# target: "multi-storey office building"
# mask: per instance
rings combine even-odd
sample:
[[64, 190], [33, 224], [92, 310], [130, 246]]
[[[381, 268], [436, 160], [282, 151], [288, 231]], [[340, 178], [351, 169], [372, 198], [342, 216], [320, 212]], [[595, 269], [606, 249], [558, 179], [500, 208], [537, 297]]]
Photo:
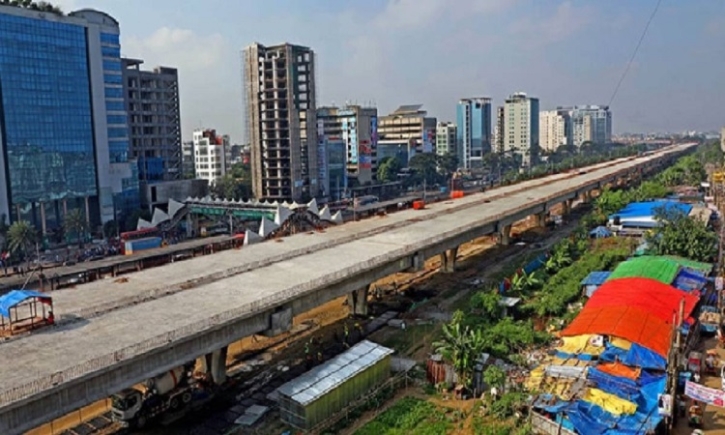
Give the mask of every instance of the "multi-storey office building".
[[558, 110], [570, 112], [571, 116], [573, 143], [575, 146], [579, 147], [586, 142], [591, 142], [597, 144], [606, 144], [611, 142], [612, 120], [611, 113], [608, 106], [590, 106], [575, 106], [571, 108], [559, 108]]
[[256, 43], [244, 49], [244, 92], [249, 140], [251, 147], [251, 166], [254, 196], [260, 199], [283, 200], [300, 200], [318, 196], [319, 188], [318, 154], [320, 145], [317, 138], [315, 76], [315, 54], [310, 48], [286, 43], [269, 47]]
[[65, 15], [2, 5], [0, 9], [0, 145], [0, 175], [3, 181], [0, 191], [0, 212], [12, 221], [25, 220], [32, 222], [45, 233], [62, 225], [63, 218], [72, 208], [82, 210], [92, 227], [139, 208], [139, 194], [136, 162], [128, 160], [128, 121], [124, 100], [118, 22], [106, 13], [85, 9]]
[[388, 157], [394, 157], [400, 159], [402, 165], [406, 166], [410, 158], [417, 153], [430, 153], [435, 151], [436, 146], [435, 141], [437, 121], [435, 117], [428, 117], [426, 111], [422, 109], [422, 105], [403, 105], [390, 114], [379, 118], [378, 123], [378, 160]]
[[553, 152], [563, 145], [567, 145], [572, 143], [571, 129], [571, 116], [567, 110], [560, 110], [541, 111], [539, 116], [540, 130], [539, 141], [542, 151]]
[[206, 180], [211, 186], [215, 183], [229, 171], [231, 164], [231, 147], [229, 135], [218, 135], [214, 129], [200, 129], [193, 132], [193, 154], [195, 165], [195, 174], [196, 178]]
[[457, 134], [459, 162], [462, 168], [469, 169], [482, 167], [483, 161], [483, 156], [487, 153], [491, 152], [492, 140], [491, 115], [491, 98], [469, 98], [460, 100], [457, 106], [457, 125], [458, 129]]
[[[457, 125], [450, 122], [438, 122], [436, 129], [436, 151], [437, 155], [453, 154], [458, 155], [458, 142]], [[461, 163], [459, 156], [459, 164]]]
[[[344, 107], [322, 107], [317, 110], [318, 140], [324, 139], [329, 144], [341, 141], [345, 144], [346, 154], [346, 178], [349, 178], [351, 183], [362, 185], [369, 184], [374, 180], [377, 167], [377, 109], [373, 108], [352, 105]], [[327, 176], [330, 187], [337, 182], [334, 178]], [[325, 166], [321, 162], [320, 166]]]
[[495, 138], [495, 147], [494, 151], [499, 154], [503, 153], [505, 149], [504, 142], [505, 144], [505, 106], [498, 106], [496, 111], [496, 115]]
[[504, 153], [509, 153], [517, 157], [521, 161], [523, 166], [529, 167], [536, 159], [539, 147], [539, 100], [536, 98], [529, 97], [524, 93], [516, 93], [506, 99], [504, 109]]
[[182, 178], [182, 148], [178, 74], [177, 69], [165, 67], [156, 67], [151, 71], [141, 70], [142, 60], [123, 58], [123, 83], [130, 130], [130, 156], [138, 160], [140, 180], [147, 182], [171, 181]]

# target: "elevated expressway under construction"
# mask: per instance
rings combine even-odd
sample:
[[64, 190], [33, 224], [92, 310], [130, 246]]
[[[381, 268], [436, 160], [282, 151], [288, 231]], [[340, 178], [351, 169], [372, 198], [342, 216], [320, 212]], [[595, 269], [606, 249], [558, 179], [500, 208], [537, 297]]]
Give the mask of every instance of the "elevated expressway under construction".
[[563, 202], [565, 211], [575, 199], [608, 184], [622, 182], [656, 171], [696, 145], [682, 144], [645, 156], [620, 160], [504, 187], [427, 207], [328, 228], [323, 232], [311, 232], [140, 271], [120, 279], [106, 279], [53, 293], [57, 326], [0, 344], [0, 434], [18, 435], [44, 423], [205, 354], [215, 381], [224, 380], [227, 345], [254, 334], [277, 334], [290, 328], [293, 317], [346, 294], [352, 311], [363, 315], [367, 308], [367, 290], [370, 283], [394, 273], [423, 267], [425, 260], [439, 254], [444, 272], [453, 270], [458, 246], [474, 239], [498, 232], [502, 243], [507, 243], [512, 223], [533, 215], [543, 219], [550, 208]]

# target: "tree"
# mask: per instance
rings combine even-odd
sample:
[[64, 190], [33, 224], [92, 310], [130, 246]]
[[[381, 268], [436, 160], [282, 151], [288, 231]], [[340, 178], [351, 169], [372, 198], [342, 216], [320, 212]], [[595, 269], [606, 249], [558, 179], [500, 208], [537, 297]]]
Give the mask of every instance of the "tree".
[[494, 289], [490, 291], [478, 291], [471, 299], [471, 309], [481, 314], [483, 318], [490, 322], [494, 322], [500, 319], [502, 311], [501, 306], [499, 305], [501, 298], [500, 294]]
[[707, 224], [695, 218], [688, 216], [681, 211], [673, 208], [656, 210], [655, 218], [660, 224], [646, 239], [652, 251], [657, 255], [675, 255], [702, 262], [712, 262], [717, 253], [718, 236], [707, 228]]
[[483, 380], [489, 387], [493, 387], [500, 388], [504, 386], [507, 378], [506, 373], [502, 369], [495, 365], [489, 365], [483, 374]]
[[384, 182], [384, 183], [397, 181], [398, 174], [402, 168], [398, 159], [391, 157], [387, 157], [382, 160], [378, 166], [377, 173], [377, 178], [379, 182]]
[[452, 365], [458, 377], [459, 383], [466, 387], [469, 385], [471, 378], [477, 359], [483, 351], [484, 347], [484, 340], [480, 330], [473, 330], [468, 327], [462, 325], [460, 312], [458, 316], [454, 314], [454, 318], [450, 323], [442, 325], [442, 340], [432, 343], [435, 350], [443, 356], [444, 359]]
[[438, 181], [437, 164], [437, 159], [435, 154], [429, 153], [417, 153], [410, 160], [408, 166], [414, 173], [417, 179], [421, 182], [425, 182], [429, 184], [434, 184]]
[[140, 210], [135, 210], [129, 215], [125, 218], [123, 226], [123, 231], [136, 231], [139, 219], [143, 219], [147, 221], [151, 221], [152, 217], [151, 213], [146, 209], [138, 209]]
[[85, 215], [80, 209], [73, 209], [67, 213], [63, 221], [63, 227], [65, 234], [69, 237], [75, 237], [82, 250], [88, 229], [87, 222]]
[[235, 178], [231, 173], [227, 173], [219, 179], [215, 181], [211, 188], [211, 191], [213, 195], [219, 198], [233, 200], [238, 200], [244, 198], [249, 198], [251, 195], [251, 184], [247, 185], [242, 181]]
[[450, 179], [453, 174], [457, 171], [459, 163], [458, 157], [454, 154], [449, 152], [442, 155], [437, 156], [437, 162], [439, 173], [444, 176], [446, 180]]
[[529, 273], [522, 271], [513, 276], [511, 282], [511, 291], [515, 293], [521, 293], [527, 290], [532, 290], [537, 288], [541, 286], [542, 282], [536, 274], [535, 272]]
[[30, 222], [26, 221], [19, 221], [12, 224], [8, 230], [7, 236], [10, 252], [22, 254], [29, 263], [31, 249], [38, 239], [38, 235], [36, 230]]
[[118, 235], [119, 231], [119, 226], [117, 221], [115, 220], [110, 220], [112, 221], [107, 221], [103, 226], [103, 232], [104, 236], [108, 239], [110, 239]]

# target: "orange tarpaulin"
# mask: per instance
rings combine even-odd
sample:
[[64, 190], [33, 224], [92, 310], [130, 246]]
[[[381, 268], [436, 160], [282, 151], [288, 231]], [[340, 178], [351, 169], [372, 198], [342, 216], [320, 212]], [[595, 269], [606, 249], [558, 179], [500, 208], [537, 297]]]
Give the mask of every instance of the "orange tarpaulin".
[[671, 332], [671, 323], [663, 320], [647, 310], [634, 306], [590, 308], [588, 303], [570, 325], [560, 333], [560, 336], [574, 336], [588, 334], [595, 334], [608, 335], [623, 338], [638, 344], [666, 357], [670, 346]]
[[636, 307], [655, 315], [662, 320], [672, 323], [673, 317], [678, 311], [681, 301], [685, 300], [685, 317], [691, 313], [698, 301], [698, 296], [684, 292], [655, 280], [647, 278], [623, 278], [609, 281], [599, 287], [586, 304], [585, 309], [608, 307], [616, 306], [621, 307]]
[[596, 366], [598, 370], [611, 375], [625, 378], [633, 380], [637, 380], [639, 377], [642, 369], [630, 367], [618, 362], [613, 363], [603, 363]]

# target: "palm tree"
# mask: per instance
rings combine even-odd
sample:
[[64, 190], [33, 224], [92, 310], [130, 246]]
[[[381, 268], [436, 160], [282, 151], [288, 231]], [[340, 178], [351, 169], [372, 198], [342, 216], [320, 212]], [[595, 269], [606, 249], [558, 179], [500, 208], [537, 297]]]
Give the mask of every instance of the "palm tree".
[[442, 331], [443, 337], [440, 341], [434, 342], [433, 346], [437, 353], [440, 353], [446, 361], [452, 365], [458, 377], [458, 384], [468, 387], [476, 360], [484, 350], [485, 344], [483, 336], [480, 330], [472, 330], [467, 326], [463, 327], [460, 322], [454, 319], [451, 323], [443, 325]]
[[75, 236], [82, 250], [87, 230], [87, 222], [83, 212], [79, 209], [75, 209], [68, 212], [64, 219], [63, 223], [64, 231], [71, 236]]
[[8, 240], [8, 245], [11, 252], [21, 252], [29, 264], [30, 259], [30, 253], [33, 245], [37, 242], [37, 232], [33, 225], [26, 221], [19, 221], [12, 224], [8, 230], [7, 234]]
[[511, 281], [511, 288], [512, 292], [516, 293], [520, 293], [526, 290], [531, 290], [539, 287], [543, 282], [538, 278], [534, 272], [528, 273], [522, 271], [514, 275]]

